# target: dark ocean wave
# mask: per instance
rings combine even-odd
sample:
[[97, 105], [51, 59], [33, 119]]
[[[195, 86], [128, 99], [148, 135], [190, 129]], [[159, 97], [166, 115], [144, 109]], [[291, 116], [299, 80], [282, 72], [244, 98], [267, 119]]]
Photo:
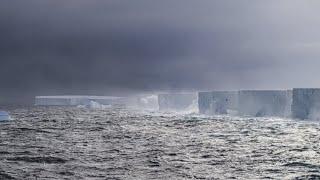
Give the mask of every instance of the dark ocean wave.
[[182, 114], [151, 112], [141, 112], [117, 109], [94, 110], [77, 108], [41, 107], [32, 107], [24, 108], [20, 107], [8, 109], [15, 120], [0, 124], [0, 179], [320, 179], [319, 173], [320, 165], [320, 126], [319, 122], [294, 121], [289, 119], [261, 118], [214, 117], [201, 116], [194, 114]]

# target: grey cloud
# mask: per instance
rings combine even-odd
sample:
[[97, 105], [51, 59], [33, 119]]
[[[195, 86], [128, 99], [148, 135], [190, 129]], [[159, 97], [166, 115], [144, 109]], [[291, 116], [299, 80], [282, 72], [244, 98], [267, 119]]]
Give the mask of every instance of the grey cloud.
[[319, 86], [320, 84], [314, 77], [319, 74], [317, 68], [320, 64], [317, 49], [320, 39], [318, 33], [320, 25], [317, 8], [320, 4], [316, 1], [257, 1], [241, 0], [237, 1], [227, 0], [205, 0], [201, 1], [181, 0], [144, 1], [114, 0], [107, 1], [93, 0], [46, 1], [40, 0], [20, 1], [2, 0], [0, 4], [0, 79], [2, 83], [0, 87], [1, 95], [15, 100], [21, 98], [30, 99], [34, 94], [124, 94], [132, 92], [164, 90], [238, 89], [251, 88], [288, 88], [302, 86]]

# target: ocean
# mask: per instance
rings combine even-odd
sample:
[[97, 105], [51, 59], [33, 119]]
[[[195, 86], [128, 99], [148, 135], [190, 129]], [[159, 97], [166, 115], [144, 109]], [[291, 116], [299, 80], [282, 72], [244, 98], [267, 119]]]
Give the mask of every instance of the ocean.
[[0, 179], [98, 179], [224, 179], [320, 179], [320, 123], [315, 121], [299, 121], [290, 119], [272, 118], [261, 118], [218, 116], [205, 116], [194, 113], [163, 113], [155, 111], [130, 110], [118, 108], [92, 109], [70, 107], [17, 107], [4, 109], [9, 111], [14, 120], [0, 123]]

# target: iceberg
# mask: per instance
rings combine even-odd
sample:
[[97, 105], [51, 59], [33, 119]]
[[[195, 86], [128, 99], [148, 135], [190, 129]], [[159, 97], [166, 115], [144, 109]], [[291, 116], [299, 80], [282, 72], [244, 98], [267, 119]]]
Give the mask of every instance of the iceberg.
[[198, 96], [199, 113], [202, 114], [212, 115], [217, 114], [234, 114], [233, 112], [237, 111], [238, 107], [238, 92], [234, 91], [213, 91], [211, 92], [199, 92], [198, 94], [199, 98]]
[[298, 119], [306, 119], [319, 120], [320, 118], [320, 89], [314, 88], [294, 88], [292, 94], [292, 108], [291, 106], [292, 117]]
[[290, 91], [282, 90], [241, 90], [243, 91], [239, 91], [239, 114], [241, 115], [245, 115], [258, 117], [271, 116], [286, 117], [288, 113], [290, 107], [291, 101]]
[[0, 122], [3, 121], [9, 121], [11, 119], [9, 113], [5, 111], [0, 111]]
[[104, 105], [94, 101], [90, 101], [88, 105], [84, 106], [87, 108], [94, 109], [104, 109], [109, 108], [112, 106], [110, 105]]
[[231, 112], [239, 110], [238, 109], [238, 92], [234, 91], [213, 91], [213, 106], [212, 104], [214, 114], [231, 114]]
[[208, 115], [212, 114], [211, 106], [213, 97], [212, 92], [199, 92], [198, 95], [198, 106], [199, 112], [200, 114], [204, 114]]
[[197, 94], [182, 94], [174, 93], [172, 94], [159, 94], [158, 96], [159, 110], [162, 111], [189, 111], [190, 109], [191, 107], [192, 109], [197, 102]]
[[80, 106], [78, 105], [88, 106], [94, 102], [98, 103], [102, 105], [123, 105], [124, 103], [124, 98], [120, 97], [104, 96], [36, 96], [35, 99], [35, 105], [40, 106]]
[[126, 102], [124, 103], [126, 104], [128, 108], [136, 109], [151, 110], [158, 110], [159, 108], [158, 100], [158, 96], [156, 95], [139, 95], [135, 96], [132, 96], [125, 99]]
[[293, 97], [293, 91], [291, 90], [287, 90], [286, 93], [286, 101], [284, 113], [284, 117], [288, 117], [286, 118], [292, 117], [292, 112], [291, 112]]
[[150, 95], [148, 96], [142, 96], [138, 97], [138, 103], [139, 107], [146, 109], [158, 109], [159, 107], [158, 101], [158, 97], [155, 95]]

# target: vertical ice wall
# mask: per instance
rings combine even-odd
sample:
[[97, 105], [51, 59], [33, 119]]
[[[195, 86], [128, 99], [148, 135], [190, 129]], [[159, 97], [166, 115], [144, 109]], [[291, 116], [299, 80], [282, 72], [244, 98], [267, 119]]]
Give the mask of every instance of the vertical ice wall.
[[199, 113], [201, 114], [205, 114], [209, 115], [212, 114], [212, 110], [211, 108], [212, 104], [213, 96], [212, 92], [199, 92], [198, 95], [198, 103]]
[[36, 96], [35, 99], [35, 105], [42, 106], [71, 106], [86, 105], [90, 105], [91, 102], [95, 102], [104, 105], [112, 105], [125, 104], [125, 99], [121, 97], [100, 96], [99, 96]]
[[44, 97], [40, 96], [35, 98], [35, 105], [40, 106], [70, 106], [72, 103], [70, 98], [53, 97], [46, 97], [48, 96]]
[[171, 94], [159, 94], [158, 96], [159, 110], [162, 111], [186, 111], [195, 104], [197, 103], [197, 94], [182, 94], [175, 93]]
[[293, 119], [294, 118], [301, 119], [316, 119], [316, 120], [320, 119], [320, 89], [312, 88], [294, 88], [292, 94], [292, 98], [293, 96], [292, 102], [292, 106], [291, 110]]
[[210, 92], [199, 92], [198, 96], [199, 113], [203, 114], [207, 114], [211, 115], [216, 114], [229, 114], [233, 112], [237, 111], [238, 105], [238, 92], [234, 91], [214, 91]]
[[137, 109], [148, 110], [157, 110], [159, 109], [158, 96], [153, 94], [150, 94], [146, 95], [141, 95], [133, 96], [126, 98], [126, 106], [129, 108]]
[[247, 90], [243, 91], [239, 91], [239, 114], [242, 115], [254, 116], [258, 117], [269, 116], [276, 116], [283, 117], [287, 116], [286, 113], [288, 110], [288, 106], [290, 106], [290, 91], [274, 90]]
[[237, 111], [238, 107], [238, 92], [234, 91], [214, 91], [212, 92], [213, 96], [212, 95], [213, 99], [212, 105], [213, 113], [215, 114], [229, 114], [233, 112], [231, 111]]
[[285, 107], [284, 117], [292, 117], [292, 113], [291, 111], [292, 105], [292, 101], [293, 91], [291, 90], [287, 90], [286, 93], [286, 99], [287, 99]]

